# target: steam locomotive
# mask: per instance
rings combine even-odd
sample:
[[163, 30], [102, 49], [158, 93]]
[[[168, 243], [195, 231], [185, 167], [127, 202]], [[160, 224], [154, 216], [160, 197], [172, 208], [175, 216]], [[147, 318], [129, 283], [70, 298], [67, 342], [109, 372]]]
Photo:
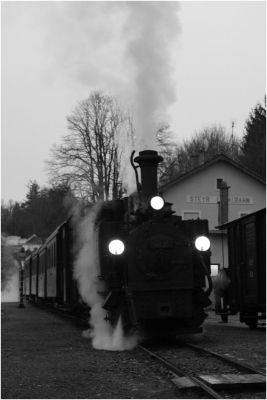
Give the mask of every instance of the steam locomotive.
[[[183, 220], [172, 211], [171, 204], [167, 202], [159, 195], [157, 185], [157, 165], [164, 159], [155, 151], [148, 150], [140, 152], [136, 158], [132, 152], [131, 161], [136, 177], [137, 191], [128, 197], [105, 202], [102, 206], [94, 223], [94, 228], [99, 261], [99, 274], [97, 279], [104, 284], [101, 294], [103, 299], [102, 306], [105, 311], [107, 322], [115, 326], [120, 316], [125, 330], [140, 328], [147, 332], [166, 332], [170, 333], [200, 332], [202, 324], [206, 316], [204, 309], [210, 304], [209, 296], [212, 289], [210, 274], [210, 257], [207, 220]], [[39, 250], [28, 257], [25, 266], [25, 293], [30, 299], [52, 301], [60, 305], [75, 306], [79, 301], [79, 294], [72, 274], [73, 254], [70, 250], [73, 242], [73, 231], [69, 219], [59, 227]], [[138, 168], [141, 172], [141, 184], [139, 180]]]

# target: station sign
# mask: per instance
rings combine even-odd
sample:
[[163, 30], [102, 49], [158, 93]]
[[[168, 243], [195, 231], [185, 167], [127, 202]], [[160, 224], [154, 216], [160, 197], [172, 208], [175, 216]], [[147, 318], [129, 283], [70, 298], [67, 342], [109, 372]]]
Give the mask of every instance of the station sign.
[[[187, 203], [208, 204], [217, 204], [220, 200], [219, 196], [209, 195], [204, 195], [188, 194], [186, 197], [186, 201]], [[253, 197], [245, 195], [236, 195], [228, 198], [228, 203], [231, 204], [245, 205], [249, 205], [253, 204]]]

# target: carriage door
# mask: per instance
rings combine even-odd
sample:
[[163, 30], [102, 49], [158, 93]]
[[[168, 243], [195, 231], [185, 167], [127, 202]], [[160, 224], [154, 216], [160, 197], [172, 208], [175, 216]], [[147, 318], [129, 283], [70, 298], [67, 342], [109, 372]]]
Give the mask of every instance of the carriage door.
[[244, 257], [243, 262], [243, 277], [244, 289], [243, 298], [245, 303], [253, 304], [258, 302], [257, 289], [257, 266], [256, 231], [256, 222], [254, 217], [243, 223], [243, 232], [244, 246], [243, 253]]

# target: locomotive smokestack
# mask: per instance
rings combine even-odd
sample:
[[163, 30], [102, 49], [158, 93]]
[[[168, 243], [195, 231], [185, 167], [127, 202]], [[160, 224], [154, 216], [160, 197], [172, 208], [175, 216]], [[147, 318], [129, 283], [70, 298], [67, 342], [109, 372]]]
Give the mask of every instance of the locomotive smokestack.
[[144, 197], [149, 198], [157, 194], [157, 167], [159, 162], [163, 161], [163, 157], [159, 156], [157, 152], [152, 150], [147, 150], [139, 152], [139, 156], [133, 160], [138, 163], [140, 167], [141, 171], [141, 184], [142, 188], [141, 190]]

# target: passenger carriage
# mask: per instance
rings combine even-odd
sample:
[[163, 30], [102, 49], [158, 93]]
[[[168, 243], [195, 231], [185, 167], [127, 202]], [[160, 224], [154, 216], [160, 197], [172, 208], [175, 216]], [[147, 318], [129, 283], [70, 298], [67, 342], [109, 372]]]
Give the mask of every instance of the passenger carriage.
[[39, 260], [38, 266], [37, 291], [37, 297], [40, 299], [45, 299], [47, 295], [47, 248], [45, 243], [39, 250], [38, 252]]

